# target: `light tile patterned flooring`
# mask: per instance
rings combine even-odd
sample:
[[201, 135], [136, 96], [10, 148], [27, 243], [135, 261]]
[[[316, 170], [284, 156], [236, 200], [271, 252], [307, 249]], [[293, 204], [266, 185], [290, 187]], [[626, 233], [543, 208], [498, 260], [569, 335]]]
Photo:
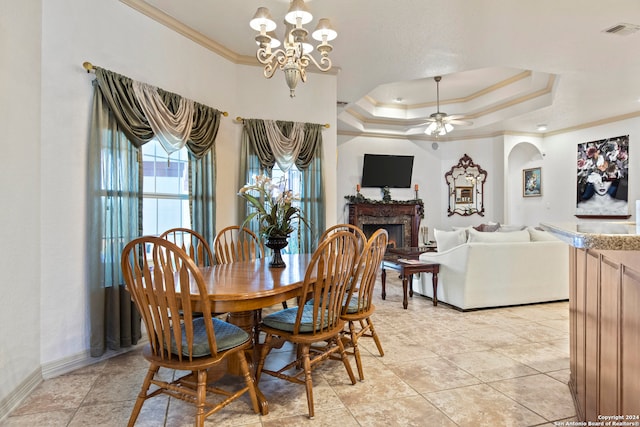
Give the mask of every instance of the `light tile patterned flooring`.
[[[568, 303], [564, 302], [485, 310], [462, 313], [441, 304], [434, 308], [430, 299], [414, 295], [407, 310], [402, 310], [400, 281], [392, 274], [388, 276], [386, 301], [382, 301], [377, 290], [374, 323], [382, 340], [385, 356], [379, 357], [372, 339], [363, 338], [361, 342], [365, 379], [352, 386], [341, 363], [329, 360], [314, 372], [315, 419], [308, 420], [304, 387], [264, 375], [259, 385], [269, 402], [270, 412], [266, 417], [254, 414], [246, 399], [234, 403], [207, 419], [207, 426], [288, 426], [307, 425], [330, 426], [553, 426], [555, 421], [575, 420], [575, 411], [567, 384], [569, 376], [568, 327]], [[148, 365], [138, 350], [131, 352], [53, 379], [44, 381], [0, 426], [125, 426]], [[193, 426], [192, 407], [164, 396], [145, 402], [136, 426]], [[272, 359], [289, 356], [291, 347], [270, 355]]]

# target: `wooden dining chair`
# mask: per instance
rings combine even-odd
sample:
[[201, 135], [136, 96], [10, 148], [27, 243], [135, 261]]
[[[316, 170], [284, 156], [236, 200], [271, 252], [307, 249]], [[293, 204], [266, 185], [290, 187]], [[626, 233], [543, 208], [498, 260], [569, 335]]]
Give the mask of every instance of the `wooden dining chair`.
[[[295, 383], [305, 385], [310, 419], [314, 417], [314, 409], [312, 385], [312, 368], [333, 356], [342, 360], [353, 385], [356, 381], [340, 336], [345, 324], [340, 316], [346, 289], [354, 267], [357, 242], [353, 233], [342, 231], [334, 234], [320, 243], [306, 270], [301, 293], [310, 296], [313, 302], [282, 310], [265, 316], [259, 327], [266, 335], [256, 370], [256, 380], [259, 381], [261, 375], [266, 374]], [[276, 371], [264, 368], [266, 359], [272, 348], [279, 348], [285, 340], [297, 345], [297, 359]], [[312, 345], [322, 343], [322, 346]], [[296, 368], [293, 372], [288, 370]]]
[[219, 231], [214, 240], [214, 251], [217, 262], [221, 264], [227, 264], [233, 262], [253, 260], [264, 257], [264, 247], [258, 236], [249, 229], [238, 226], [229, 226]]
[[210, 246], [202, 235], [193, 230], [185, 228], [172, 228], [162, 233], [160, 237], [168, 240], [172, 242], [189, 254], [189, 255], [194, 261], [200, 267], [213, 265], [214, 261], [213, 253]]
[[364, 380], [364, 376], [358, 343], [358, 339], [363, 336], [373, 338], [380, 356], [384, 356], [384, 352], [379, 338], [374, 327], [371, 317], [375, 310], [372, 300], [374, 287], [378, 272], [387, 247], [388, 235], [387, 231], [379, 228], [369, 239], [364, 248], [356, 268], [352, 286], [348, 289], [344, 302], [341, 318], [346, 322], [348, 327], [344, 334], [349, 338], [348, 352], [355, 356], [356, 363], [360, 380]]
[[[204, 426], [205, 419], [248, 392], [254, 412], [259, 412], [255, 383], [244, 353], [251, 345], [250, 335], [236, 326], [212, 317], [210, 302], [203, 278], [198, 267], [189, 255], [172, 242], [162, 238], [147, 236], [133, 240], [125, 246], [121, 258], [121, 266], [126, 286], [144, 322], [148, 336], [148, 342], [143, 351], [143, 356], [151, 363], [127, 425], [133, 426], [145, 401], [163, 393], [195, 405], [195, 426]], [[245, 385], [229, 390], [208, 385], [207, 369], [223, 364], [232, 355], [237, 358]], [[173, 375], [158, 375], [160, 367], [175, 370]], [[192, 311], [192, 304], [197, 304], [202, 316], [196, 317]], [[197, 289], [197, 295], [191, 292]], [[173, 380], [165, 379], [179, 377]]]
[[355, 225], [351, 224], [344, 223], [342, 224], [337, 224], [326, 229], [321, 235], [318, 242], [321, 242], [331, 235], [337, 232], [342, 231], [348, 231], [353, 233], [357, 238], [359, 253], [363, 249], [365, 244], [367, 240], [366, 236], [362, 229]]

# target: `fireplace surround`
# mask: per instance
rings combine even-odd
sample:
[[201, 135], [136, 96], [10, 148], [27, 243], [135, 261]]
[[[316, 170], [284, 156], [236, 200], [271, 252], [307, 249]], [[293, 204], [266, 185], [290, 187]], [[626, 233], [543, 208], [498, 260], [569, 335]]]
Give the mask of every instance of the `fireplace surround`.
[[390, 242], [395, 241], [395, 245], [391, 242], [391, 246], [399, 247], [418, 246], [422, 204], [417, 201], [415, 203], [405, 202], [393, 203], [395, 202], [379, 203], [351, 203], [348, 205], [349, 209], [349, 223], [357, 226], [363, 230], [368, 239], [377, 229], [384, 228], [389, 232]]

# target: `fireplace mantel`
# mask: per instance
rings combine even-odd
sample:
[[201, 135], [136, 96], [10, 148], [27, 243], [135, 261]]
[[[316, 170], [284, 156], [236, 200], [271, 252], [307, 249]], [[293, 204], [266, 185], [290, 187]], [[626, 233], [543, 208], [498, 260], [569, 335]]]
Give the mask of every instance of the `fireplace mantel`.
[[415, 247], [419, 246], [419, 230], [421, 217], [420, 214], [423, 207], [420, 201], [416, 201], [416, 203], [409, 203], [405, 202], [399, 203], [349, 203], [349, 223], [357, 226], [361, 228], [365, 225], [387, 225], [400, 224], [404, 226], [404, 238], [403, 245]]

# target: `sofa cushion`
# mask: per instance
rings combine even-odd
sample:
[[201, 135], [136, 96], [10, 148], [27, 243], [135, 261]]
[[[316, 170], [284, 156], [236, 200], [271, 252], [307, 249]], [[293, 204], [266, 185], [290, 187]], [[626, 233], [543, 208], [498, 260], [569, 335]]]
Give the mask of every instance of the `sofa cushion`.
[[499, 227], [497, 231], [502, 232], [509, 232], [525, 230], [527, 227], [524, 225], [506, 225], [502, 224], [504, 225], [499, 225]]
[[536, 229], [532, 227], [528, 227], [527, 230], [529, 232], [531, 241], [554, 241], [559, 240], [554, 236], [550, 233], [546, 231]]
[[469, 230], [469, 242], [495, 243], [518, 242], [530, 242], [530, 233], [526, 230], [497, 233], [492, 233], [480, 232], [474, 229]]
[[451, 231], [447, 231], [436, 229], [434, 229], [434, 235], [439, 252], [443, 252], [448, 250], [452, 248], [466, 243], [467, 239], [467, 230], [463, 229]]

